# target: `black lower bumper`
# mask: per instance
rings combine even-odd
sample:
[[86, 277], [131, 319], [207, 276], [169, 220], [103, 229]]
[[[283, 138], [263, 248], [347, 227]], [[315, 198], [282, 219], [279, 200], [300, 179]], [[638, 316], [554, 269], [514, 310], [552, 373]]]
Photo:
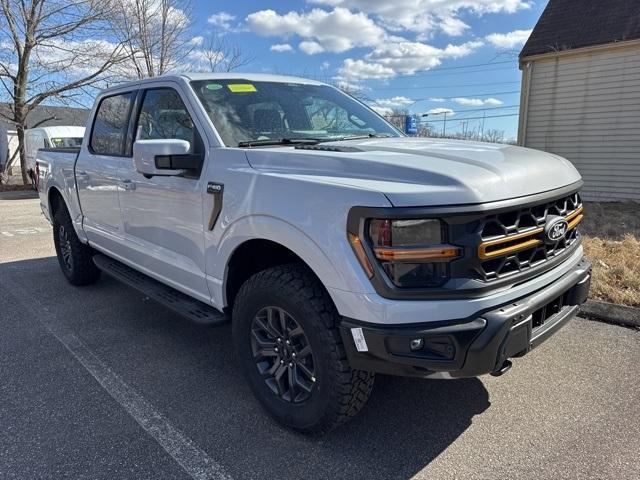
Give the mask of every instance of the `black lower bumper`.
[[509, 363], [507, 359], [524, 355], [551, 336], [577, 314], [580, 305], [586, 301], [590, 285], [591, 263], [584, 259], [562, 277], [546, 287], [516, 301], [477, 314], [470, 318], [456, 321], [434, 321], [398, 327], [384, 327], [345, 318], [341, 325], [341, 334], [352, 368], [393, 375], [450, 378], [473, 377], [489, 373], [500, 374]]

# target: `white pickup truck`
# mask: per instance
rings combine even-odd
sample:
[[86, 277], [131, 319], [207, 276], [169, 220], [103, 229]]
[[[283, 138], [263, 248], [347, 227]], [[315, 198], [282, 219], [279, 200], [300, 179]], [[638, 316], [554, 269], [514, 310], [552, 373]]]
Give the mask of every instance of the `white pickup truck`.
[[74, 286], [95, 282], [102, 270], [195, 321], [216, 325], [230, 321], [237, 357], [256, 398], [280, 422], [299, 431], [323, 434], [359, 412], [370, 394], [375, 373], [446, 379], [505, 373], [513, 358], [526, 354], [570, 320], [588, 295], [591, 265], [583, 256], [578, 225], [583, 217], [580, 176], [569, 161], [548, 153], [505, 145], [406, 137], [365, 105], [329, 85], [300, 78], [235, 73], [168, 76], [129, 83], [104, 91], [96, 100], [80, 149], [38, 151], [39, 185], [42, 212], [52, 222], [56, 250], [63, 274]]

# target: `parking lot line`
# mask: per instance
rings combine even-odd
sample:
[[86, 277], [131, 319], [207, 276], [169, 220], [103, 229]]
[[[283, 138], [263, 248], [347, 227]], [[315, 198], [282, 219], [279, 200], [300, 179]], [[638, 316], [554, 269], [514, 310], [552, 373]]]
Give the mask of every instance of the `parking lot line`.
[[75, 358], [95, 379], [111, 397], [115, 399], [136, 422], [195, 480], [233, 480], [230, 475], [204, 451], [189, 438], [175, 427], [141, 395], [126, 383], [93, 353], [89, 347], [69, 329], [56, 321], [58, 317], [36, 300], [24, 306], [32, 311], [42, 324]]

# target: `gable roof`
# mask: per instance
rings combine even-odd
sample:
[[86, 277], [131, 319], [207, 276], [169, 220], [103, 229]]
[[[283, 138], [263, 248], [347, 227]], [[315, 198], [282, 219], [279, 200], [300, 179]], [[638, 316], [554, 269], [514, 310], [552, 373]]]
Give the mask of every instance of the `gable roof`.
[[[30, 112], [27, 118], [27, 127], [32, 128], [37, 125], [41, 127], [50, 126], [85, 126], [90, 110], [86, 109], [57, 106], [40, 105]], [[0, 117], [0, 121], [7, 130], [15, 130], [14, 126]], [[8, 113], [9, 109], [9, 105], [5, 103], [0, 103], [0, 109]]]
[[640, 0], [550, 0], [538, 22], [520, 54], [520, 58], [529, 56], [586, 47], [640, 39]]

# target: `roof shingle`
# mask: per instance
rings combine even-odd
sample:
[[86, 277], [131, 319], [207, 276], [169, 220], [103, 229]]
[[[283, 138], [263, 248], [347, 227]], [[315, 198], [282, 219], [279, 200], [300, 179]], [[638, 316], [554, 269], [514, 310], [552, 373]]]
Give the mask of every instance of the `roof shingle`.
[[638, 39], [640, 39], [640, 0], [550, 0], [542, 15], [520, 54], [520, 58], [534, 55]]

